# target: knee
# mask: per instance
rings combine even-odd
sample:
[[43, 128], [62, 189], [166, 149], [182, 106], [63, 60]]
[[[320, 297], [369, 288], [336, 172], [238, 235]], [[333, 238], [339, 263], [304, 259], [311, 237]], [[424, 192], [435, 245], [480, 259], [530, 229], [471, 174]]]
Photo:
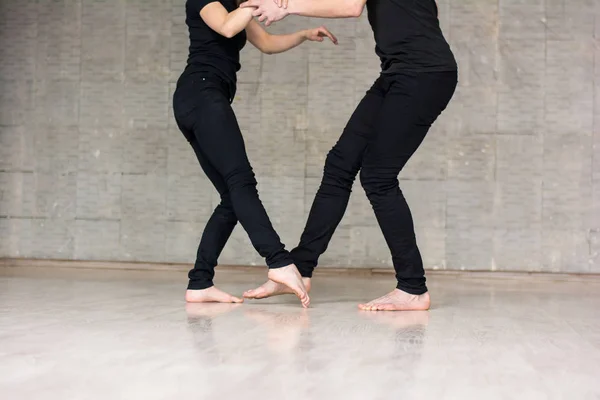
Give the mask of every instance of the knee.
[[236, 169], [227, 174], [225, 178], [227, 186], [230, 192], [240, 189], [248, 187], [256, 187], [257, 183], [254, 172], [250, 166], [244, 166]]
[[221, 201], [215, 210], [215, 213], [218, 214], [227, 221], [232, 223], [237, 222], [237, 217], [233, 208], [233, 205], [229, 193], [228, 193], [221, 196]]
[[326, 160], [324, 170], [324, 179], [327, 183], [334, 184], [339, 187], [348, 188], [352, 186], [359, 168], [359, 166], [354, 164], [338, 149], [334, 147], [328, 154]]
[[375, 195], [382, 195], [390, 192], [399, 190], [397, 175], [386, 174], [385, 172], [370, 168], [362, 168], [360, 175], [361, 184], [368, 196]]

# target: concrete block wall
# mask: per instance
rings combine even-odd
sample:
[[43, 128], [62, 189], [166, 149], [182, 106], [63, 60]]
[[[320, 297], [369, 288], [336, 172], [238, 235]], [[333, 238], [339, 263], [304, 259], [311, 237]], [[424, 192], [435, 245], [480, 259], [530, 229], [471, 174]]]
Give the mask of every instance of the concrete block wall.
[[[171, 107], [172, 92], [187, 55], [187, 39], [182, 0], [1, 0], [0, 9], [0, 257], [192, 262], [203, 226], [219, 198], [201, 171], [193, 154], [174, 124]], [[573, 272], [600, 272], [600, 0], [438, 0], [442, 26], [460, 64], [460, 85], [455, 98], [400, 177], [401, 186], [411, 204], [423, 257], [428, 268]], [[285, 244], [296, 245], [320, 179], [326, 153], [336, 141], [352, 111], [379, 72], [372, 35], [365, 14], [360, 19], [332, 20], [289, 18], [273, 27], [275, 33], [326, 24], [340, 39], [339, 47], [311, 42], [283, 55], [265, 56], [249, 45], [244, 49], [235, 108], [259, 182], [261, 196]], [[322, 260], [324, 266], [379, 267], [391, 265], [388, 251], [363, 190], [357, 184], [347, 214]], [[239, 226], [222, 256], [222, 264], [263, 264]]]

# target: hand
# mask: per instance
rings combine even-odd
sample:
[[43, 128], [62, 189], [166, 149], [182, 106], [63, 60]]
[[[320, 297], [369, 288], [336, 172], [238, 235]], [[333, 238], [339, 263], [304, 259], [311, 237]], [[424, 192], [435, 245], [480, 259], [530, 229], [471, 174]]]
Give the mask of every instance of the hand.
[[287, 9], [289, 0], [274, 0], [275, 4], [277, 4], [279, 8], [282, 8]]
[[322, 42], [327, 36], [333, 43], [337, 45], [338, 41], [336, 37], [331, 33], [323, 26], [318, 28], [306, 30], [305, 33], [306, 40]]
[[253, 7], [257, 9], [253, 12], [253, 16], [258, 17], [258, 22], [264, 22], [265, 26], [268, 26], [272, 23], [281, 20], [290, 14], [283, 8], [279, 8], [272, 0], [248, 0], [240, 5], [241, 8]]

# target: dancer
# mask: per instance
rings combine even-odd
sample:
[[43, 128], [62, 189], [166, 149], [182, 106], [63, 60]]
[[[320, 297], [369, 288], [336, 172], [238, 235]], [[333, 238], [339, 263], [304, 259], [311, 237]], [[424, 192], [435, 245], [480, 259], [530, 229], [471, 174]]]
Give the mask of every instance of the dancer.
[[200, 242], [195, 265], [189, 274], [189, 283], [185, 298], [189, 302], [210, 302], [241, 303], [242, 299], [230, 295], [213, 286], [214, 269], [221, 252], [239, 220], [249, 236], [254, 247], [265, 260], [269, 268], [268, 279], [281, 284], [299, 297], [304, 307], [308, 307], [310, 300], [299, 273], [291, 258], [274, 229], [260, 200], [256, 187], [257, 183], [246, 153], [244, 142], [231, 105], [236, 89], [236, 74], [239, 69], [240, 51], [248, 40], [261, 51], [269, 54], [283, 52], [298, 46], [306, 40], [322, 42], [326, 36], [337, 44], [337, 39], [323, 27], [284, 35], [269, 35], [252, 17], [253, 8], [239, 9], [235, 0], [187, 0], [186, 5], [186, 22], [189, 28], [190, 50], [187, 66], [178, 81], [173, 100], [174, 114], [178, 126], [192, 147], [202, 168], [221, 196], [221, 200], [207, 224]]
[[[319, 257], [325, 250], [346, 209], [354, 180], [359, 171], [362, 185], [370, 201], [391, 253], [398, 283], [395, 290], [369, 303], [358, 305], [363, 310], [427, 310], [430, 306], [430, 297], [427, 289], [422, 259], [416, 241], [411, 213], [399, 186], [398, 175], [425, 137], [430, 127], [451, 100], [457, 84], [457, 67], [453, 54], [440, 29], [437, 6], [434, 0], [290, 0], [286, 7], [287, 0], [250, 0], [241, 7], [255, 7], [254, 15], [267, 24], [280, 20], [290, 14], [314, 17], [339, 18], [360, 16], [366, 3], [369, 22], [373, 30], [376, 44], [375, 52], [381, 59], [381, 74], [359, 104], [345, 128], [339, 140], [327, 156], [323, 178], [313, 204], [299, 246], [290, 253], [303, 277], [305, 286], [310, 290], [311, 278]], [[274, 281], [269, 281], [260, 287], [243, 294], [248, 298], [261, 298], [288, 293], [288, 289]]]

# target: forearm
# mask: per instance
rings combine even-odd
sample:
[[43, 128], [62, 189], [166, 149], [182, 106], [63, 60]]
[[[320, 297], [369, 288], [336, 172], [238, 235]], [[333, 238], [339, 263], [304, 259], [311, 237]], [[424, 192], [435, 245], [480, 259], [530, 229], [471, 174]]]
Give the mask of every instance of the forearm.
[[360, 16], [367, 0], [289, 0], [288, 6], [286, 10], [289, 14], [299, 15], [309, 17], [332, 18], [348, 18]]
[[220, 2], [215, 1], [205, 6], [200, 12], [200, 16], [211, 29], [224, 37], [231, 38], [243, 31], [252, 20], [253, 7], [237, 9], [229, 13]]
[[219, 31], [217, 32], [224, 36], [230, 38], [236, 35], [245, 29], [253, 17], [252, 16], [253, 8], [239, 8], [229, 13], [223, 22]]
[[279, 35], [269, 35], [263, 46], [262, 51], [267, 54], [275, 54], [284, 52], [298, 46], [307, 40], [305, 31], [299, 31], [291, 34]]

